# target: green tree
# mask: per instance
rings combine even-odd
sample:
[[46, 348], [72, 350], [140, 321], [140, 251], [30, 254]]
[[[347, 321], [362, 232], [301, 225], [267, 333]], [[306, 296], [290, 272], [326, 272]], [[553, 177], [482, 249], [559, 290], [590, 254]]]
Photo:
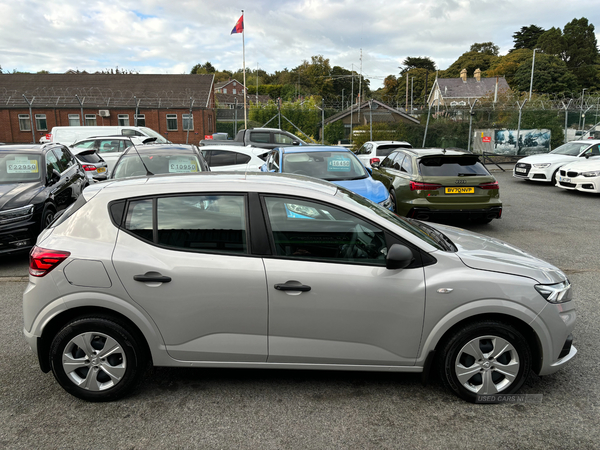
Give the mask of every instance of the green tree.
[[580, 19], [574, 19], [569, 23], [565, 25], [563, 32], [567, 57], [565, 61], [568, 67], [578, 79], [579, 83], [585, 87], [589, 87], [593, 85], [597, 82], [597, 71], [595, 65], [599, 56], [598, 45], [595, 33], [594, 25], [589, 23], [585, 17]]
[[436, 67], [435, 62], [428, 57], [407, 57], [403, 62], [403, 67], [400, 67], [401, 71], [400, 73], [403, 74], [411, 70], [421, 68], [419, 69], [424, 69], [430, 71], [435, 71]]
[[521, 49], [528, 49], [532, 50], [538, 46], [538, 40], [545, 30], [542, 28], [532, 24], [533, 25], [521, 27], [520, 31], [515, 32], [512, 36], [514, 41], [514, 48], [509, 51], [511, 52]]
[[[538, 54], [536, 58], [533, 81], [533, 91], [540, 93], [564, 93], [573, 91], [577, 85], [577, 78], [569, 71], [565, 62], [556, 56], [543, 54]], [[527, 62], [523, 62], [516, 71], [514, 77], [514, 88], [519, 91], [528, 91], [530, 87], [532, 59]]]
[[190, 73], [191, 74], [212, 74], [216, 72], [216, 71], [215, 67], [209, 62], [207, 62], [203, 64], [196, 64], [192, 69]]
[[483, 73], [483, 77], [489, 77], [504, 76], [508, 84], [512, 87], [514, 83], [514, 75], [522, 63], [529, 61], [531, 61], [533, 51], [523, 48], [522, 49], [514, 50], [507, 54], [499, 57], [488, 70]]
[[499, 54], [499, 47], [492, 42], [486, 42], [482, 43], [476, 43], [471, 45], [470, 52], [475, 52], [489, 55], [498, 56]]
[[330, 144], [336, 144], [340, 141], [344, 139], [345, 128], [343, 122], [339, 120], [332, 123], [326, 124], [324, 132], [325, 141]]

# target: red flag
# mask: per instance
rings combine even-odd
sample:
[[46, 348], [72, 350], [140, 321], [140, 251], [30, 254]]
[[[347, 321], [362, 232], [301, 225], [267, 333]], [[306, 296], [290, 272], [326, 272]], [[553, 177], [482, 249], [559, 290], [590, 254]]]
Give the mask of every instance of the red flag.
[[236, 24], [232, 30], [230, 34], [241, 33], [242, 33], [244, 29], [243, 14], [242, 15], [238, 20]]

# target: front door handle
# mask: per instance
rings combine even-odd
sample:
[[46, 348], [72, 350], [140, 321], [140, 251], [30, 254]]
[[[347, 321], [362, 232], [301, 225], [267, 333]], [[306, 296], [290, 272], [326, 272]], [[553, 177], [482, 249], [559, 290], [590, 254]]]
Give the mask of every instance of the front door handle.
[[296, 284], [292, 284], [289, 282], [282, 284], [275, 284], [274, 287], [276, 290], [287, 291], [294, 291], [307, 292], [311, 290], [311, 287], [306, 285]]
[[140, 275], [134, 275], [133, 278], [135, 281], [144, 282], [151, 282], [166, 283], [171, 281], [171, 277], [163, 276], [159, 273], [153, 272], [147, 272], [146, 274]]

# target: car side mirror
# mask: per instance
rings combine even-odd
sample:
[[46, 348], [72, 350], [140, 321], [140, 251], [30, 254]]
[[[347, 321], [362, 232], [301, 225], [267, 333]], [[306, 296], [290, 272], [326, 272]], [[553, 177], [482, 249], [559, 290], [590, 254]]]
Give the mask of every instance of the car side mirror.
[[292, 144], [293, 146], [297, 146], [301, 145], [299, 141], [293, 141]]
[[378, 168], [379, 168], [380, 164], [380, 161], [373, 161], [375, 162], [371, 163], [371, 167]]
[[386, 260], [386, 268], [390, 270], [394, 270], [403, 269], [409, 266], [414, 260], [414, 256], [411, 250], [407, 247], [403, 245], [399, 244], [393, 244], [390, 248], [387, 255]]

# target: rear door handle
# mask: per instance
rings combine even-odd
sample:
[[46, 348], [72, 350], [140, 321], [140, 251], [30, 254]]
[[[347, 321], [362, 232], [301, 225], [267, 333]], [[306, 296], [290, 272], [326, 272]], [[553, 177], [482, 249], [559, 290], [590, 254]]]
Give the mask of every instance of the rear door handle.
[[171, 281], [171, 277], [163, 276], [159, 273], [153, 272], [147, 272], [146, 274], [140, 275], [134, 275], [133, 278], [135, 281], [144, 282], [152, 282], [167, 283]]
[[280, 284], [275, 284], [274, 287], [276, 290], [287, 291], [294, 291], [307, 292], [311, 290], [311, 287], [306, 285], [293, 284], [289, 284], [289, 281], [288, 283]]

